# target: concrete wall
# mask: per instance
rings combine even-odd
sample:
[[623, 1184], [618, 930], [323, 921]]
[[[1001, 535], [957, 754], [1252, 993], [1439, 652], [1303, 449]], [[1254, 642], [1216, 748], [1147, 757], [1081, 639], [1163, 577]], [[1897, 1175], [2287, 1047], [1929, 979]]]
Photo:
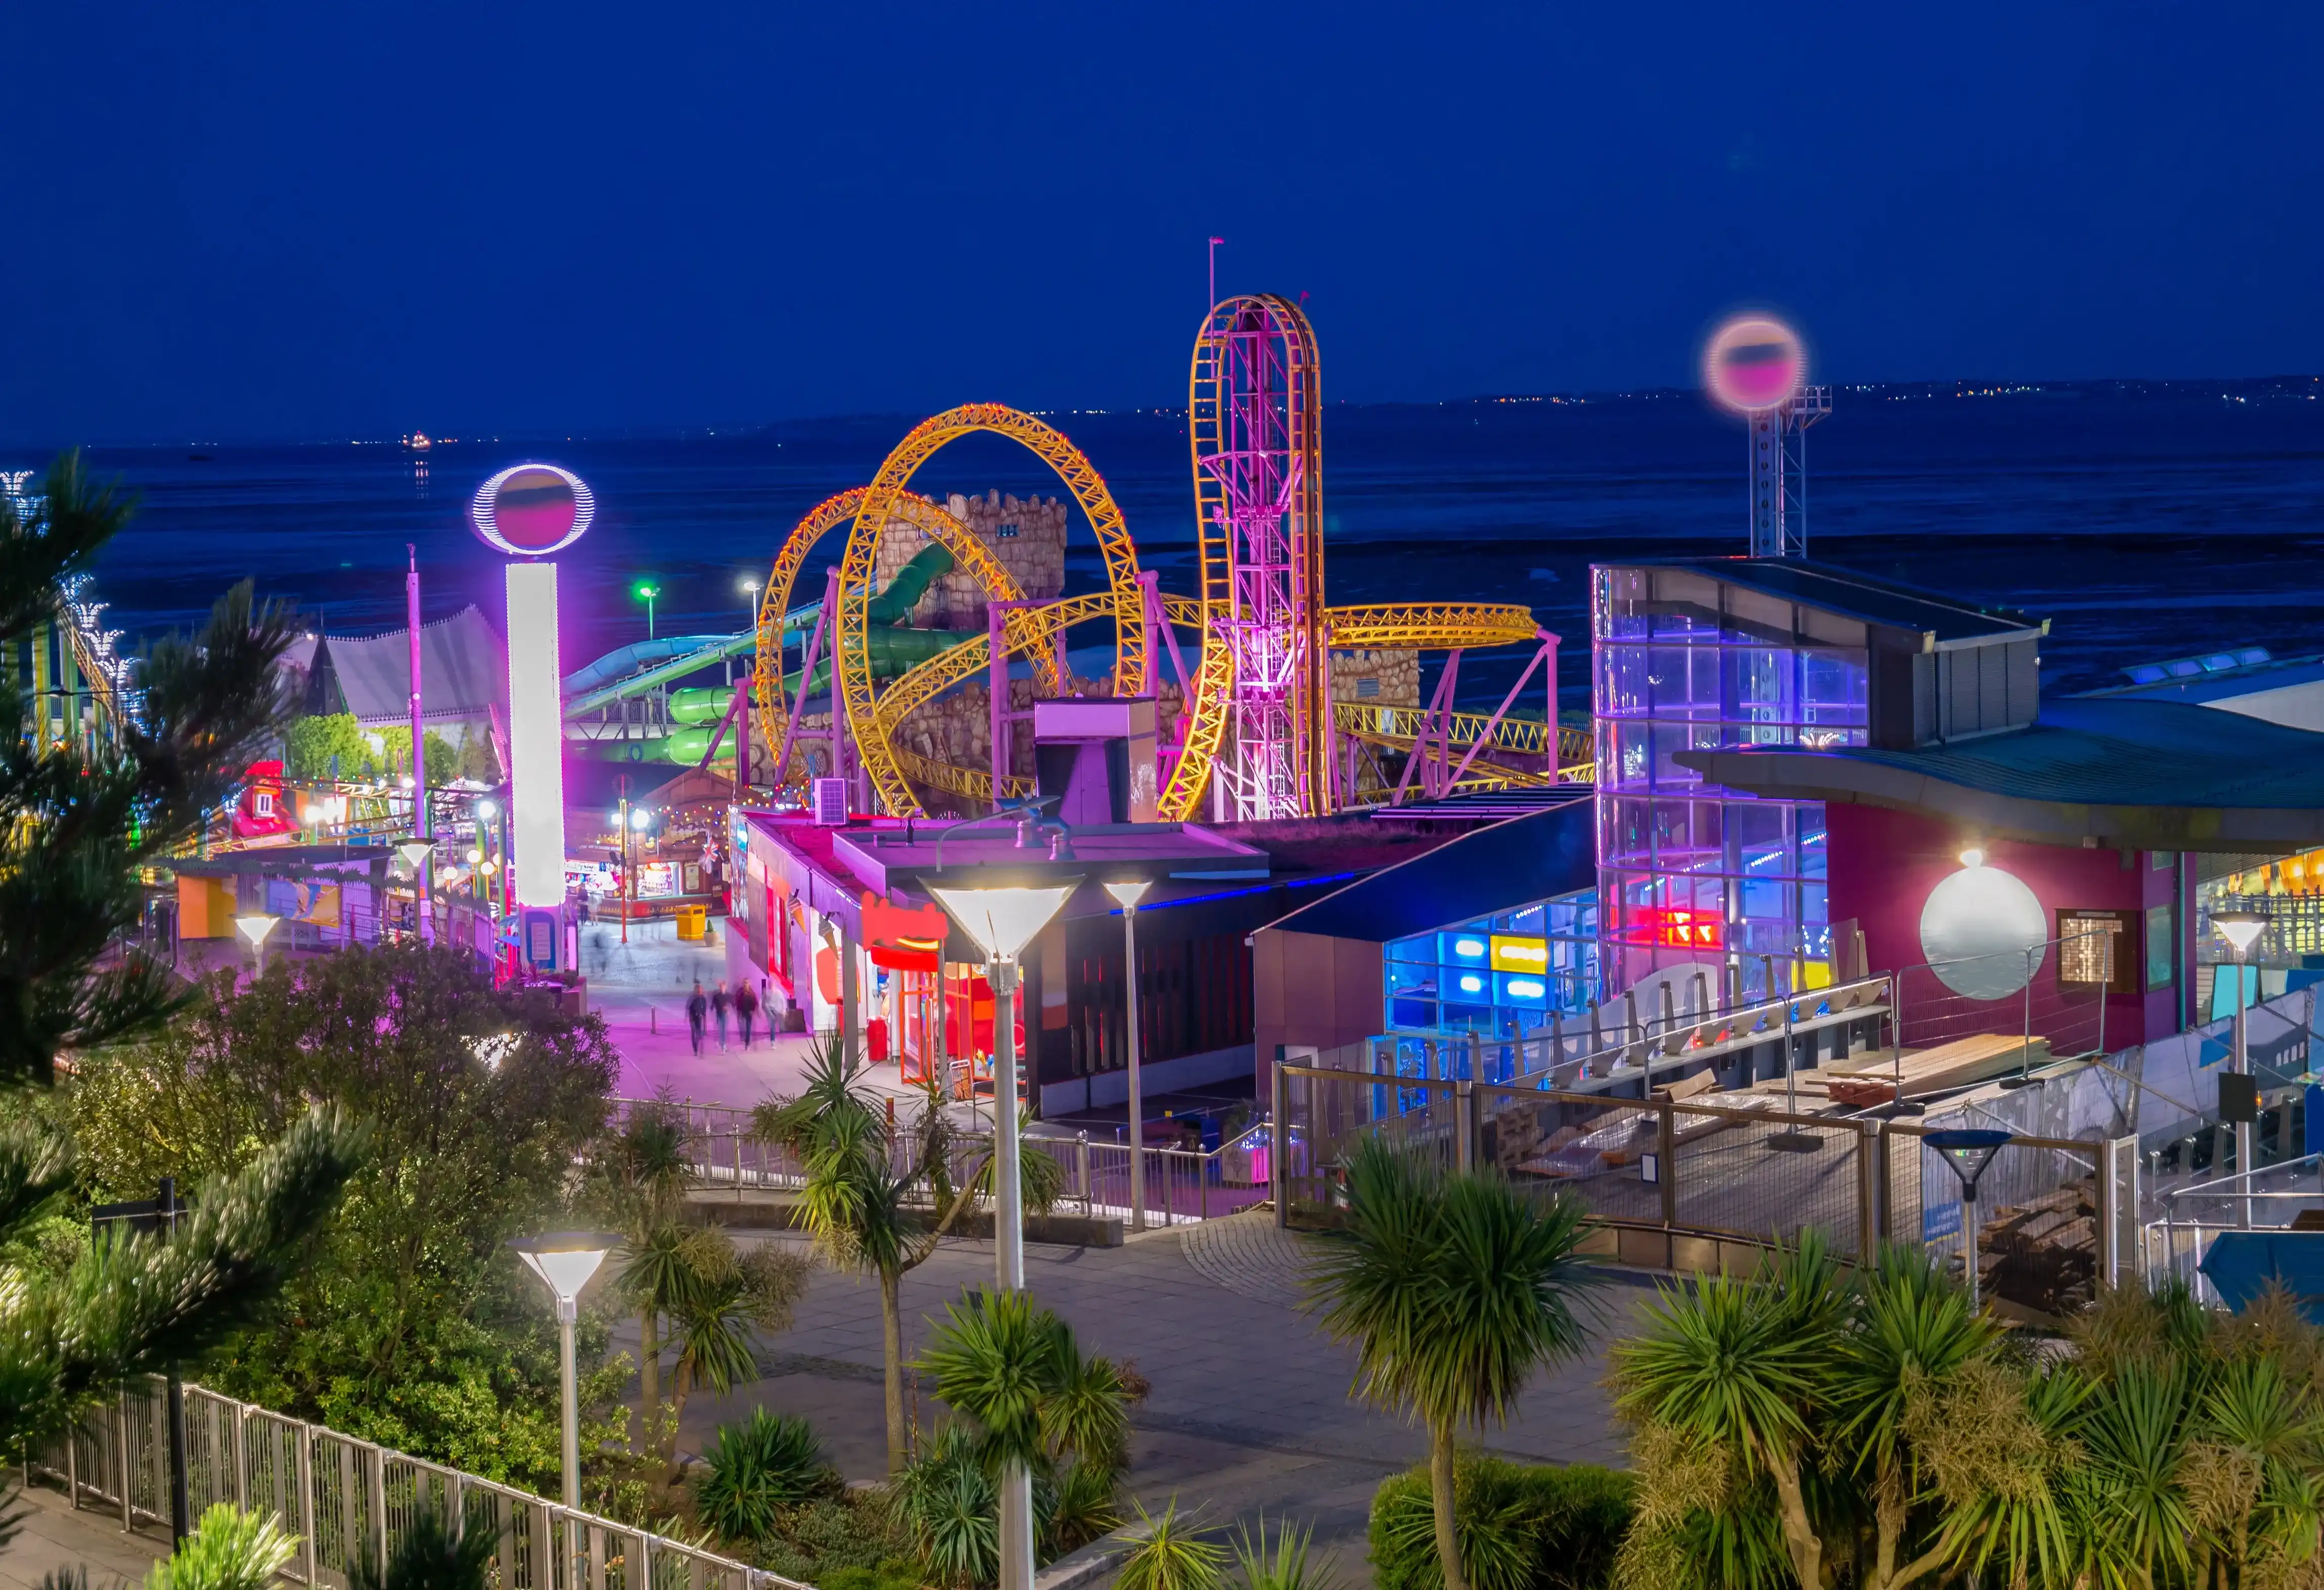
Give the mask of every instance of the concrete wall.
[[1322, 1050], [1358, 1041], [1380, 1031], [1385, 1018], [1382, 947], [1378, 943], [1266, 928], [1253, 936], [1254, 1049], [1259, 1098], [1266, 1099], [1277, 1051]]
[[[1924, 816], [1862, 805], [1834, 803], [1828, 806], [1830, 919], [1836, 923], [1853, 919], [1864, 934], [1869, 970], [1893, 973], [1926, 962], [1919, 934], [1922, 912], [1932, 888], [1961, 867], [1960, 852], [1974, 846], [1985, 851], [1985, 864], [2015, 874], [2030, 887], [2054, 928], [2060, 910], [2107, 910], [2135, 912], [2137, 927], [2118, 948], [2140, 968], [2140, 993], [2107, 997], [2105, 1036], [2109, 1049], [2178, 1031], [2176, 989], [2185, 967], [2174, 964], [2172, 985], [2149, 989], [2144, 976], [2146, 911], [2154, 905], [2175, 905], [2181, 870], [2170, 856], [2158, 867], [2153, 854], [2017, 842]], [[2037, 976], [2036, 992], [2057, 987], [2054, 956]], [[2182, 911], [2174, 917], [2175, 938], [2184, 938]]]

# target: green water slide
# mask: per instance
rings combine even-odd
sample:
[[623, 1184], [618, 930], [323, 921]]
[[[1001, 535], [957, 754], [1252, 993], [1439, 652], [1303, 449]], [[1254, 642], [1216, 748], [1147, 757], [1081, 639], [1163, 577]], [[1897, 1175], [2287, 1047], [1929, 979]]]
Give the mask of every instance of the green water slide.
[[[916, 554], [867, 605], [866, 649], [875, 679], [892, 679], [929, 659], [976, 637], [968, 633], [910, 629], [901, 624], [935, 582], [954, 568], [951, 552], [933, 543]], [[733, 703], [730, 689], [711, 687], [674, 689], [669, 698], [669, 715], [680, 726], [667, 735], [653, 738], [571, 742], [572, 749], [584, 755], [615, 761], [698, 763], [708, 750], [713, 734]], [[591, 709], [681, 676], [678, 667], [699, 655], [697, 668], [721, 660], [705, 651], [595, 690], [567, 707], [570, 716], [586, 702]], [[802, 682], [803, 669], [790, 670], [783, 683], [790, 700], [829, 690], [830, 659], [819, 658], [811, 678]], [[807, 627], [798, 622], [803, 613], [819, 612], [820, 604], [787, 614], [786, 631]], [[736, 655], [750, 646], [742, 643], [724, 655]]]

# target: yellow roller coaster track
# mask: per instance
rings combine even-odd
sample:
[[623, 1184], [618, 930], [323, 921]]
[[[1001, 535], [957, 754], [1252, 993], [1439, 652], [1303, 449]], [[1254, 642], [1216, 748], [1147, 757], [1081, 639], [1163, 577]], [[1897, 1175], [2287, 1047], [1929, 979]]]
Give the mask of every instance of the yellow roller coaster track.
[[[1471, 604], [1357, 605], [1329, 610], [1325, 620], [1335, 646], [1444, 650], [1499, 646], [1536, 638], [1531, 611], [1513, 605]], [[924, 704], [988, 669], [987, 639], [976, 636], [904, 672], [879, 695], [871, 726], [913, 782], [979, 800], [991, 800], [990, 774], [928, 758], [900, 744], [906, 719]], [[1075, 624], [1119, 615], [1112, 591], [1082, 595], [1010, 615], [1005, 638], [1006, 652], [1041, 663], [1054, 658], [1057, 633]], [[1385, 748], [1410, 751], [1424, 714], [1420, 708], [1344, 704], [1335, 707], [1335, 726]], [[1543, 755], [1544, 728], [1540, 723], [1504, 719], [1486, 750], [1532, 756]], [[1554, 784], [1559, 779], [1480, 763], [1462, 785], [1487, 788], [1504, 782]], [[1174, 625], [1199, 630], [1202, 605], [1191, 597], [1162, 593], [1163, 616]], [[1568, 768], [1587, 767], [1592, 752], [1587, 733], [1561, 729], [1558, 761]], [[1485, 714], [1455, 713], [1450, 721], [1453, 748], [1465, 751], [1490, 720]], [[1014, 800], [1033, 792], [1029, 779], [1005, 778], [1001, 797]]]
[[[1065, 436], [1034, 417], [1000, 404], [968, 404], [932, 417], [913, 429], [882, 463], [859, 504], [841, 567], [837, 625], [838, 676], [851, 723], [879, 726], [876, 694], [867, 641], [868, 608], [880, 539], [890, 513], [916, 470], [943, 447], [964, 436], [983, 431], [1014, 439], [1047, 463], [1079, 502], [1095, 532], [1107, 564], [1116, 625], [1114, 693], [1119, 696], [1144, 695], [1151, 684], [1143, 624], [1125, 616], [1138, 613], [1137, 554], [1116, 504], [1094, 467]], [[918, 803], [884, 733], [858, 735], [861, 761], [887, 809], [897, 814], [918, 812]]]
[[[838, 524], [856, 520], [867, 490], [859, 487], [842, 492], [814, 507], [793, 529], [778, 555], [762, 594], [759, 614], [754, 681], [759, 728], [770, 754], [780, 753], [795, 707], [787, 700], [783, 681], [784, 625], [798, 574], [814, 545]], [[1013, 577], [966, 525], [939, 505], [909, 493], [892, 497], [885, 518], [910, 524], [951, 552], [961, 569], [977, 578], [991, 598], [1021, 600], [1021, 590]], [[1036, 657], [1048, 689], [1057, 689], [1053, 659]], [[787, 769], [776, 768], [772, 775], [778, 786], [787, 781]]]
[[[1334, 707], [1334, 725], [1341, 732], [1390, 749], [1410, 750], [1430, 716], [1425, 707], [1339, 702]], [[1504, 718], [1496, 725], [1487, 714], [1456, 712], [1451, 715], [1446, 732], [1453, 748], [1463, 752], [1491, 730], [1483, 748], [1485, 752], [1534, 757], [1545, 756], [1548, 726], [1540, 721]], [[1588, 732], [1561, 726], [1556, 731], [1557, 763], [1569, 781], [1576, 781], [1573, 771], [1589, 768], [1595, 759], [1592, 737]]]
[[[1065, 438], [1033, 418], [1001, 405], [960, 408], [922, 423], [889, 456], [872, 486], [843, 491], [809, 510], [788, 534], [772, 567], [760, 605], [754, 694], [760, 735], [771, 751], [781, 747], [795, 710], [783, 687], [783, 633], [800, 571], [817, 541], [844, 522], [852, 524], [841, 576], [838, 674], [858, 751], [890, 811], [919, 811], [914, 785], [982, 801], [992, 799], [990, 772], [936, 760], [899, 743], [913, 711], [989, 667], [987, 637], [977, 635], [905, 671], [882, 690], [875, 689], [868, 652], [868, 613], [881, 526], [900, 520], [945, 546], [994, 600], [1021, 600], [1015, 579], [973, 532], [942, 507], [903, 489], [917, 467], [950, 440], [980, 430], [1013, 438], [1051, 464], [1097, 526], [1110, 575], [1109, 588], [1010, 613], [1003, 626], [1006, 654], [1031, 661], [1044, 693], [1059, 690], [1056, 637], [1074, 624], [1110, 618], [1116, 627], [1115, 694], [1148, 694], [1153, 683], [1134, 548], [1103, 480]], [[1328, 609], [1322, 625], [1331, 649], [1447, 650], [1503, 646], [1533, 641], [1539, 634], [1530, 610], [1512, 604], [1378, 604]], [[1206, 788], [1228, 714], [1231, 655], [1206, 628], [1202, 600], [1167, 593], [1160, 596], [1164, 620], [1203, 635], [1201, 660], [1188, 697], [1185, 743], [1160, 805], [1165, 821], [1190, 819]], [[1334, 708], [1335, 727], [1385, 748], [1410, 751], [1417, 733], [1417, 710], [1342, 704]], [[1542, 726], [1504, 722], [1487, 750], [1540, 756]], [[1555, 782], [1554, 777], [1480, 763], [1462, 787]], [[1464, 750], [1488, 721], [1483, 714], [1454, 714], [1451, 730], [1453, 747]], [[1589, 737], [1560, 731], [1560, 763], [1586, 763]], [[1030, 794], [1030, 780], [1004, 778], [1002, 798]]]

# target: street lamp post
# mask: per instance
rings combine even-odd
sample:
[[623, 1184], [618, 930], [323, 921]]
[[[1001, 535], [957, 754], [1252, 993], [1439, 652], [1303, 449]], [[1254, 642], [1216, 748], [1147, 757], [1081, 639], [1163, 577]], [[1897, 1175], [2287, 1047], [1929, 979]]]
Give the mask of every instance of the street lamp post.
[[[759, 593], [762, 588], [761, 583], [754, 580], [743, 580], [739, 587], [746, 597], [746, 633], [755, 629], [758, 617]], [[729, 661], [728, 682], [732, 685], [732, 658]]]
[[575, 1356], [575, 1338], [578, 1296], [618, 1240], [586, 1232], [567, 1232], [513, 1241], [512, 1244], [530, 1269], [549, 1288], [555, 1301], [559, 1336], [562, 1413], [563, 1503], [569, 1509], [580, 1507], [577, 1391]]
[[424, 944], [433, 943], [429, 874], [432, 869], [433, 841], [416, 838], [398, 847], [398, 851], [412, 872], [414, 882], [416, 922], [420, 941]]
[[1134, 924], [1139, 902], [1150, 887], [1150, 879], [1108, 882], [1102, 886], [1122, 909], [1125, 935], [1128, 1114], [1130, 1152], [1129, 1196], [1130, 1230], [1141, 1232], [1146, 1228], [1146, 1209], [1138, 966]]
[[237, 929], [252, 947], [256, 959], [256, 967], [253, 979], [263, 977], [265, 969], [264, 944], [280, 919], [271, 914], [253, 913], [235, 918]]
[[2012, 1141], [2014, 1134], [2002, 1129], [1944, 1129], [1927, 1133], [1923, 1140], [1929, 1147], [1939, 1151], [1961, 1183], [1967, 1278], [1972, 1313], [1981, 1308], [1981, 1287], [1978, 1259], [1978, 1225], [1976, 1196], [1978, 1180], [2000, 1148]]
[[659, 593], [658, 587], [649, 583], [641, 582], [635, 588], [635, 596], [646, 603], [648, 609], [650, 642], [654, 638], [655, 624], [655, 602]]
[[[986, 975], [994, 994], [995, 1223], [998, 1286], [1006, 1290], [1024, 1290], [1022, 1193], [1019, 1157], [1017, 1063], [1014, 1021], [1021, 950], [1071, 896], [1082, 880], [1075, 876], [1038, 886], [1000, 884], [928, 885], [928, 892], [986, 956]], [[1029, 1473], [1020, 1461], [1005, 1465], [1001, 1484], [999, 1530], [1000, 1562], [999, 1590], [1032, 1590], [1034, 1539]]]
[[[2247, 1048], [2246, 980], [2244, 970], [2249, 952], [2269, 922], [2261, 912], [2240, 911], [2212, 913], [2210, 925], [2228, 943], [2235, 955], [2236, 997], [2231, 1027], [2231, 1070], [2238, 1077], [2252, 1075]], [[2239, 1203], [2238, 1225], [2245, 1230], [2252, 1227], [2254, 1213], [2252, 1191], [2255, 1160], [2255, 1123], [2246, 1119], [2235, 1123], [2236, 1170], [2244, 1189]]]

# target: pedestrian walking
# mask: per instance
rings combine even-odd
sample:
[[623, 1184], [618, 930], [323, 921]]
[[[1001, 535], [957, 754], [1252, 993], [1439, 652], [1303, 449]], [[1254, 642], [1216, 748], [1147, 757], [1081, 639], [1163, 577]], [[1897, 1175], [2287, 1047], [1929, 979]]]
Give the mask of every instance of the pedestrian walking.
[[719, 1050], [725, 1053], [727, 1048], [728, 1021], [732, 998], [725, 981], [721, 979], [710, 996], [710, 1004], [715, 1018]]
[[703, 1051], [706, 1021], [710, 1006], [699, 980], [694, 983], [692, 992], [686, 1005], [693, 1054], [699, 1056]]
[[747, 1053], [752, 1042], [755, 1019], [760, 1007], [759, 1001], [748, 980], [744, 979], [738, 984], [733, 995], [734, 1007], [739, 1027], [742, 1049]]

